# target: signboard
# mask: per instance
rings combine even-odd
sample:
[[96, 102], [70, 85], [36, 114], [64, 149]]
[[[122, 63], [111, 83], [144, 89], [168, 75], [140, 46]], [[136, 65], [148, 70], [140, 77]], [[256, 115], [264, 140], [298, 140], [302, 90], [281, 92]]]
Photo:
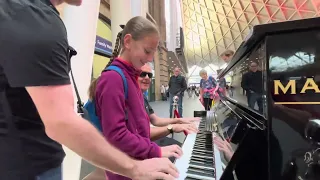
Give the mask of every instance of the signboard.
[[112, 54], [112, 43], [109, 41], [99, 36], [96, 36], [95, 52], [96, 51], [97, 51], [104, 54], [111, 56]]

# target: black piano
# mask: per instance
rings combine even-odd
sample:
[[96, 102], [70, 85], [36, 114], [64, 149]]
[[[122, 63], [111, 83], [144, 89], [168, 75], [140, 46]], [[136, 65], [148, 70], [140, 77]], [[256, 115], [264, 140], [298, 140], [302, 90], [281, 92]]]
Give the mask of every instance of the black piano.
[[[224, 77], [228, 85], [219, 89], [219, 101], [214, 104], [212, 115], [204, 117], [199, 126], [201, 131], [200, 135], [188, 135], [187, 141], [183, 146], [184, 150], [191, 148], [190, 152], [185, 153], [187, 157], [183, 157], [176, 164], [183, 175], [179, 180], [184, 179], [202, 180], [200, 179], [234, 180], [320, 180], [320, 89], [318, 85], [320, 85], [320, 18], [308, 19], [260, 25], [254, 26], [250, 34], [237, 50], [232, 60], [224, 70], [219, 73], [218, 80], [222, 81]], [[233, 155], [228, 158], [221, 151], [217, 154], [217, 146], [211, 142], [217, 136], [230, 143], [233, 149]], [[203, 159], [196, 156], [202, 151], [211, 153], [203, 155]], [[199, 149], [199, 145], [205, 144], [205, 149]], [[211, 156], [210, 163], [206, 163]], [[212, 122], [215, 128], [211, 128]]]
[[242, 180], [313, 180], [320, 179], [320, 89], [318, 85], [320, 85], [320, 18], [308, 19], [268, 24], [255, 26], [247, 39], [237, 50], [231, 62], [218, 76], [219, 80], [226, 78], [228, 85], [220, 89], [220, 101], [215, 108], [216, 116], [223, 133], [223, 137], [235, 145], [235, 152], [226, 167], [220, 179], [225, 180], [235, 179]]

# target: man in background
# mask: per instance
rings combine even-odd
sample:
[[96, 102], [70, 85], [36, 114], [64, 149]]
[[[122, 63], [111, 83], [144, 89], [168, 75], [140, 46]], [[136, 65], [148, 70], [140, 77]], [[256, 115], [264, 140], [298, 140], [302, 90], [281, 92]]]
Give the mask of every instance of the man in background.
[[229, 64], [229, 63], [231, 60], [234, 54], [234, 51], [230, 50], [227, 50], [223, 52], [220, 56], [220, 57], [225, 63]]
[[[229, 89], [230, 91], [229, 96], [231, 96], [234, 94], [232, 93], [233, 87], [231, 87], [232, 82], [232, 78], [230, 84], [231, 85], [227, 86], [226, 78], [225, 77], [221, 79], [219, 79], [219, 87], [223, 89], [223, 93], [224, 92], [226, 96]], [[223, 52], [220, 56], [221, 59], [228, 65], [233, 57], [234, 53], [235, 52], [231, 50], [227, 50]]]
[[182, 105], [183, 101], [184, 92], [187, 88], [187, 85], [185, 77], [180, 74], [181, 73], [179, 68], [177, 66], [174, 70], [174, 75], [170, 77], [169, 84], [168, 82], [169, 88], [169, 92], [170, 110], [170, 118], [174, 117], [173, 116], [173, 98], [174, 96], [178, 96], [179, 100], [178, 101], [178, 110], [180, 117], [183, 117], [183, 109]]
[[263, 101], [262, 97], [263, 85], [263, 79], [262, 72], [263, 71], [259, 70], [258, 63], [254, 62], [252, 62], [249, 67], [249, 72], [246, 72], [242, 77], [241, 87], [246, 91], [248, 106], [253, 109], [255, 109], [255, 105], [257, 102], [258, 108], [258, 112], [263, 113]]

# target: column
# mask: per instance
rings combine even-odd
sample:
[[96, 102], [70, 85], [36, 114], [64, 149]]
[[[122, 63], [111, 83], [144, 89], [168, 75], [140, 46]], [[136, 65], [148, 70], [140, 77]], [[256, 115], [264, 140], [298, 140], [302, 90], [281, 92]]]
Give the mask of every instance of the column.
[[144, 6], [146, 3], [142, 0], [110, 0], [111, 18], [111, 22], [112, 40], [112, 44], [114, 47], [116, 40], [117, 34], [122, 30], [119, 25], [124, 25], [133, 17], [137, 16], [141, 16], [146, 17], [145, 7]]
[[[91, 0], [89, 1], [83, 1], [83, 4], [79, 7], [72, 6], [66, 5], [63, 10], [63, 20], [67, 29], [69, 44], [77, 50], [78, 54], [72, 58], [72, 68], [75, 79], [76, 84], [78, 88], [82, 101], [86, 102], [88, 98], [87, 93], [88, 88], [91, 80], [92, 66], [94, 51], [96, 35], [96, 30], [99, 12], [100, 0]], [[80, 171], [82, 158], [68, 148], [64, 147], [66, 153], [66, 157], [63, 163], [63, 179], [68, 180], [78, 180], [80, 176]], [[76, 97], [74, 94], [75, 100], [75, 106], [76, 104]]]

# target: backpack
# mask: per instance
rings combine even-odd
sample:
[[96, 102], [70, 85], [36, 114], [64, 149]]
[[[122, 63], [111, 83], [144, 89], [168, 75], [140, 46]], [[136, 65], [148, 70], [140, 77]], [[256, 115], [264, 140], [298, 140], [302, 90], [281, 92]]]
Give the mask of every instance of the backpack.
[[[86, 109], [88, 113], [89, 116], [88, 121], [94, 126], [101, 132], [102, 132], [102, 129], [101, 122], [96, 114], [95, 103], [94, 99], [93, 101], [88, 100], [86, 104], [84, 105], [84, 109]], [[103, 72], [108, 71], [112, 71], [110, 70], [117, 72], [121, 77], [123, 81], [125, 97], [125, 100], [127, 100], [128, 96], [128, 88], [127, 81], [124, 75], [122, 70], [119, 67], [113, 65], [106, 67], [103, 71]], [[126, 117], [126, 121], [127, 119], [127, 112], [125, 109]]]

